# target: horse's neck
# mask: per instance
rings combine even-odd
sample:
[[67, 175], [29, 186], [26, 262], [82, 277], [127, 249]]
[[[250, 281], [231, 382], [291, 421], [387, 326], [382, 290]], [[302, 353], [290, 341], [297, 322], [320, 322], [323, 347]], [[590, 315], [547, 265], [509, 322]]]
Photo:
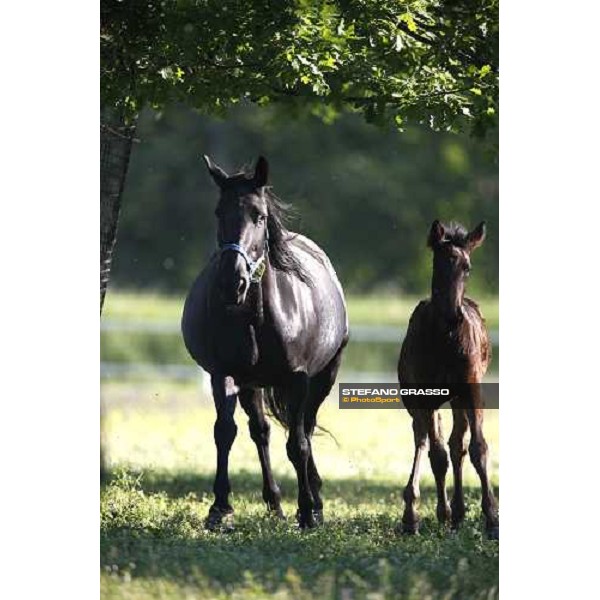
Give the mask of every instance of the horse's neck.
[[436, 312], [442, 320], [450, 324], [458, 322], [463, 317], [464, 289], [464, 284], [460, 284], [451, 286], [444, 285], [440, 285], [434, 276], [432, 283], [432, 288], [431, 292], [432, 304]]
[[256, 284], [251, 284], [249, 292], [250, 299], [249, 314], [252, 324], [259, 327], [263, 325], [264, 321], [264, 300], [263, 283], [262, 281]]

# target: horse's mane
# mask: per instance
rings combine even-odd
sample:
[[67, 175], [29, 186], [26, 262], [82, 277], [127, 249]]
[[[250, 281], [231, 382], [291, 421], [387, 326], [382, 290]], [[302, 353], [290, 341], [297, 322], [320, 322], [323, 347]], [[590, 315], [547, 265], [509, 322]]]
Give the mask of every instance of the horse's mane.
[[[468, 231], [464, 226], [459, 223], [453, 221], [448, 224], [443, 224], [445, 234], [444, 235], [443, 243], [449, 243], [455, 246], [463, 248], [467, 246], [468, 236]], [[429, 237], [427, 243], [432, 248], [432, 242]]]
[[[279, 199], [270, 188], [265, 188], [265, 195], [268, 205], [269, 216], [267, 222], [269, 237], [269, 259], [273, 267], [284, 272], [292, 274], [305, 283], [311, 285], [312, 279], [304, 266], [292, 251], [290, 243], [297, 235], [289, 231], [286, 226], [292, 218], [297, 217], [291, 205]], [[307, 247], [308, 252], [312, 250]]]
[[[312, 285], [312, 278], [304, 266], [291, 249], [290, 242], [299, 235], [288, 231], [287, 226], [291, 220], [297, 217], [292, 205], [284, 202], [274, 194], [270, 186], [264, 186], [264, 196], [267, 202], [269, 215], [267, 221], [269, 240], [269, 260], [272, 266], [276, 269], [293, 275], [308, 285]], [[229, 180], [252, 179], [253, 174], [248, 167], [243, 167], [239, 172], [231, 176]], [[322, 259], [306, 244], [306, 250], [320, 260]]]

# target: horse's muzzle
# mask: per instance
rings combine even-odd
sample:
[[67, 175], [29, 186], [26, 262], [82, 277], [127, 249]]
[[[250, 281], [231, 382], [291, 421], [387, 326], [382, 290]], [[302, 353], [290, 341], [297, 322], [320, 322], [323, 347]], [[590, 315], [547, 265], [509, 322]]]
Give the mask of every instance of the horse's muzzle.
[[249, 286], [249, 280], [246, 276], [241, 276], [232, 284], [220, 287], [220, 294], [223, 302], [226, 307], [234, 307], [243, 305], [246, 299]]

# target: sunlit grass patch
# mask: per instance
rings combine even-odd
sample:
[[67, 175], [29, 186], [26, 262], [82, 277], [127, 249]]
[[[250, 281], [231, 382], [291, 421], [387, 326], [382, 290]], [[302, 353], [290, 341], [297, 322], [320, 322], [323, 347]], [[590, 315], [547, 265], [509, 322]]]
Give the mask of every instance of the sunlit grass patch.
[[[214, 407], [198, 385], [158, 383], [135, 386], [124, 384], [103, 384], [104, 415], [103, 426], [110, 475], [101, 495], [101, 588], [103, 599], [178, 598], [322, 598], [496, 598], [498, 593], [498, 544], [483, 538], [476, 475], [468, 463], [465, 470], [468, 510], [467, 520], [460, 534], [452, 536], [438, 526], [435, 516], [435, 492], [428, 467], [423, 478], [421, 512], [423, 533], [416, 538], [398, 537], [393, 531], [401, 513], [403, 490], [412, 458], [412, 434], [409, 416], [402, 410], [340, 410], [329, 400], [320, 413], [322, 424], [336, 436], [337, 442], [325, 433], [314, 438], [316, 460], [324, 480], [325, 526], [304, 534], [295, 527], [296, 478], [285, 452], [285, 431], [274, 425], [271, 446], [275, 473], [283, 491], [286, 522], [268, 517], [261, 496], [262, 484], [256, 450], [248, 434], [245, 414], [238, 408], [236, 415], [239, 431], [231, 453], [230, 470], [236, 529], [231, 534], [207, 532], [202, 525], [212, 500], [215, 453], [213, 437]], [[493, 482], [498, 485], [498, 411], [487, 411], [486, 433], [491, 446]], [[448, 434], [450, 411], [443, 411]]]
[[[178, 323], [180, 319], [186, 294], [169, 295], [147, 292], [126, 292], [111, 290], [106, 297], [103, 318], [143, 321], [147, 320], [168, 321]], [[402, 327], [407, 325], [411, 313], [422, 298], [416, 296], [377, 294], [373, 295], [347, 295], [347, 301], [350, 324], [386, 325]], [[476, 299], [490, 328], [497, 329], [499, 320], [498, 297], [483, 297]]]
[[[205, 473], [213, 473], [216, 453], [213, 438], [215, 413], [211, 398], [196, 384], [168, 384], [162, 382], [135, 385], [105, 383], [102, 389], [105, 411], [103, 427], [107, 448], [107, 457], [111, 465], [142, 469], [171, 469]], [[313, 444], [318, 467], [323, 477], [394, 478], [402, 485], [410, 470], [414, 451], [411, 419], [406, 411], [390, 409], [340, 410], [333, 393], [319, 411], [319, 423], [333, 435], [317, 431]], [[239, 406], [236, 411], [238, 434], [230, 455], [232, 473], [239, 470], [259, 472], [255, 446], [248, 433], [246, 414]], [[271, 447], [272, 463], [276, 474], [287, 477], [295, 476], [286, 454], [284, 429], [275, 424], [272, 428]], [[498, 410], [487, 410], [485, 420], [485, 433], [490, 446], [492, 477], [497, 477], [499, 449]], [[479, 481], [468, 460], [465, 464], [465, 482], [474, 485]], [[450, 410], [442, 410], [442, 414], [446, 436], [451, 431], [452, 417]], [[431, 477], [426, 468], [424, 477]]]

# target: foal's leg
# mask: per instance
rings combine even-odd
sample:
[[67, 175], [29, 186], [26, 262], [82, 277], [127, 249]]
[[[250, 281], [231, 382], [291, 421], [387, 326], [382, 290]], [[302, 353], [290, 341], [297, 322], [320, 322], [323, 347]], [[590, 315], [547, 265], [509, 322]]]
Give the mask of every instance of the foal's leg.
[[462, 472], [464, 459], [467, 453], [466, 435], [468, 427], [468, 420], [465, 410], [460, 408], [453, 408], [453, 429], [449, 440], [450, 452], [453, 467], [454, 485], [453, 496], [451, 502], [452, 529], [458, 529], [465, 516], [465, 508], [462, 481]]
[[427, 446], [427, 435], [428, 411], [421, 409], [417, 409], [412, 416], [415, 448], [415, 452], [411, 474], [407, 485], [404, 491], [403, 496], [405, 503], [405, 507], [402, 520], [401, 532], [407, 534], [418, 534], [419, 520], [416, 508], [420, 495], [419, 482], [422, 456]]
[[447, 497], [445, 481], [449, 464], [448, 457], [443, 436], [441, 412], [435, 411], [430, 418], [428, 431], [429, 437], [429, 456], [436, 483], [437, 495], [437, 506], [436, 513], [439, 522], [443, 524], [450, 520], [450, 508]]
[[308, 461], [310, 454], [310, 447], [305, 430], [305, 415], [308, 396], [308, 378], [307, 374], [299, 372], [293, 375], [290, 385], [286, 389], [288, 400], [289, 435], [286, 447], [288, 456], [296, 471], [298, 484], [298, 520], [300, 528], [315, 527], [315, 521], [313, 513], [314, 503], [308, 475]]
[[469, 453], [471, 461], [476, 470], [481, 482], [482, 494], [482, 508], [486, 522], [486, 532], [491, 539], [498, 539], [499, 535], [499, 523], [496, 503], [487, 472], [488, 452], [488, 446], [483, 433], [483, 417], [484, 413], [482, 408], [469, 408], [467, 414], [471, 435], [471, 440], [469, 446]]
[[214, 502], [210, 509], [206, 522], [206, 528], [215, 529], [221, 524], [224, 518], [232, 515], [233, 509], [229, 502], [230, 486], [228, 472], [228, 460], [230, 450], [237, 433], [237, 427], [234, 420], [234, 413], [236, 405], [238, 389], [232, 378], [218, 375], [212, 375], [211, 382], [217, 417], [214, 427], [214, 437], [217, 449], [217, 469], [213, 489], [215, 496]]
[[261, 466], [263, 479], [263, 498], [269, 510], [275, 513], [278, 517], [283, 517], [281, 506], [281, 492], [273, 476], [270, 461], [269, 443], [270, 437], [270, 424], [264, 413], [263, 394], [262, 389], [241, 388], [239, 395], [240, 404], [249, 416], [249, 429], [251, 437], [256, 445]]

